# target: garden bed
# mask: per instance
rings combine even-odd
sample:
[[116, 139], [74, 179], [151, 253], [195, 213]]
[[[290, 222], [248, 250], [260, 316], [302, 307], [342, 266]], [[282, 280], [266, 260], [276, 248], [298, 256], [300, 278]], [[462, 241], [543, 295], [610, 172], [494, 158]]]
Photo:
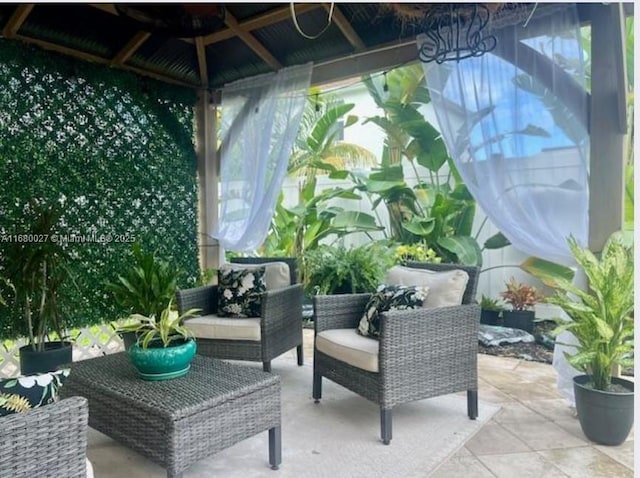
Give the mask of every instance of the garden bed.
[[550, 332], [556, 327], [554, 321], [545, 320], [534, 322], [534, 330], [533, 334], [536, 339], [535, 343], [525, 343], [521, 342], [510, 344], [506, 344], [495, 346], [486, 346], [479, 342], [479, 353], [497, 356], [509, 357], [551, 364], [553, 359], [553, 345], [550, 345], [548, 340], [544, 346], [542, 338], [550, 336]]

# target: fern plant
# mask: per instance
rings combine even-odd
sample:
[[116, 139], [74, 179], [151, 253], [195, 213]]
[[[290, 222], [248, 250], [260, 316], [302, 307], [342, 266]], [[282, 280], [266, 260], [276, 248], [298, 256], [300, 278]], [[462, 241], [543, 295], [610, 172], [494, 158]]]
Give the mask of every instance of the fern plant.
[[305, 289], [308, 295], [374, 292], [383, 279], [384, 275], [393, 262], [392, 256], [393, 251], [376, 243], [370, 245], [348, 248], [341, 245], [337, 247], [325, 246], [320, 246], [316, 249], [308, 252], [304, 255], [303, 264], [305, 271]]
[[545, 301], [560, 306], [573, 321], [562, 324], [553, 331], [556, 335], [567, 329], [577, 338], [576, 354], [565, 353], [568, 362], [575, 368], [592, 377], [594, 389], [606, 391], [610, 388], [613, 367], [620, 366], [626, 367], [633, 365], [633, 347], [634, 323], [632, 315], [634, 304], [634, 281], [633, 246], [626, 245], [621, 234], [614, 234], [606, 244], [599, 259], [587, 249], [581, 248], [573, 237], [569, 238], [569, 246], [577, 263], [584, 271], [588, 280], [588, 290], [583, 290], [564, 279], [557, 279], [555, 283], [556, 293]]

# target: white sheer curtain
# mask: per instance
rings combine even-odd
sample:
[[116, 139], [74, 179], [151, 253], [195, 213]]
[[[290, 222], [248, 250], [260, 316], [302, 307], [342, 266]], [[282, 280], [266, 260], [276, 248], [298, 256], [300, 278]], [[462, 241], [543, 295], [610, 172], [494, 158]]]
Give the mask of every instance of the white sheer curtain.
[[[575, 265], [567, 245], [567, 236], [572, 235], [584, 246], [588, 242], [588, 96], [585, 90], [585, 72], [580, 30], [575, 4], [567, 4], [536, 12], [527, 26], [517, 25], [494, 31], [498, 44], [493, 52], [457, 62], [423, 64], [428, 86], [445, 143], [471, 193], [491, 220], [516, 248], [525, 253], [570, 266]], [[554, 351], [554, 366], [558, 374], [558, 390], [573, 403], [572, 377], [578, 373], [566, 361], [562, 352], [574, 353], [574, 348], [557, 345]], [[575, 338], [567, 332], [557, 340], [574, 344]], [[422, 35], [418, 40], [418, 49], [428, 40]]]
[[286, 68], [274, 73], [241, 80], [225, 86], [222, 92], [221, 110], [222, 114], [221, 175], [219, 223], [212, 234], [225, 249], [237, 251], [253, 251], [261, 244], [266, 236], [279, 192], [286, 174], [288, 161], [300, 124], [310, 82], [312, 63]]
[[[571, 233], [582, 244], [587, 244], [588, 224], [588, 149], [589, 145], [583, 52], [575, 4], [566, 4], [547, 14], [540, 8], [526, 28], [520, 24], [493, 31], [498, 44], [491, 53], [457, 62], [423, 63], [427, 83], [444, 140], [468, 188], [491, 220], [516, 248], [531, 255], [567, 265], [573, 264], [566, 240]], [[418, 49], [427, 39], [422, 34], [418, 39]]]

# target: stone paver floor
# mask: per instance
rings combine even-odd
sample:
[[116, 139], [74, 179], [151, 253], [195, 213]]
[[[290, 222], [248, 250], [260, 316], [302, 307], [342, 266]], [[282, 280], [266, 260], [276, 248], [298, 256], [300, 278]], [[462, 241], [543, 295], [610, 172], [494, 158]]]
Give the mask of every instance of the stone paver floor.
[[[575, 411], [557, 391], [555, 370], [550, 364], [479, 354], [479, 400], [499, 404], [501, 409], [466, 445], [430, 475], [434, 478], [535, 478], [622, 478], [634, 476], [634, 429], [624, 444], [614, 447], [597, 445], [589, 441], [582, 432]], [[313, 330], [304, 329], [305, 360], [311, 361], [313, 352]]]

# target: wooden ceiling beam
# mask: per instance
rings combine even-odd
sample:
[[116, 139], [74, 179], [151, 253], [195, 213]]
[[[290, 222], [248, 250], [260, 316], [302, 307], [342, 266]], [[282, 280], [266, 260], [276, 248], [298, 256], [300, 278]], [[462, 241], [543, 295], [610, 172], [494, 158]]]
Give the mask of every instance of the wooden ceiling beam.
[[2, 31], [3, 37], [10, 39], [15, 38], [18, 31], [26, 20], [28, 16], [31, 12], [35, 4], [21, 4], [16, 7], [14, 12], [7, 22]]
[[208, 87], [208, 72], [207, 61], [204, 42], [202, 37], [196, 37], [195, 42], [201, 85], [205, 88]]
[[117, 16], [119, 15], [113, 4], [99, 3], [97, 4], [93, 3], [87, 4], [92, 7]]
[[[37, 39], [22, 35], [16, 34], [14, 38], [30, 44], [38, 46], [44, 49], [57, 52], [83, 60], [106, 65], [111, 65], [111, 59], [105, 58], [78, 50], [59, 45], [46, 41]], [[147, 70], [123, 64], [121, 65], [113, 65], [118, 68], [129, 71], [158, 80], [163, 82], [191, 88], [198, 87], [199, 85], [187, 82]]]
[[[337, 4], [334, 4], [333, 9], [333, 14], [332, 19], [345, 37], [356, 51], [361, 51], [367, 48], [365, 44], [342, 12]], [[321, 4], [327, 12], [331, 12], [332, 4], [326, 3]]]
[[151, 35], [149, 32], [141, 31], [135, 34], [119, 52], [115, 55], [111, 61], [111, 66], [115, 66], [122, 65], [128, 61], [129, 59], [139, 48]]
[[364, 51], [314, 64], [311, 80], [311, 86], [319, 86], [329, 83], [366, 74], [391, 69], [418, 60], [418, 51], [415, 38], [402, 41], [396, 41], [374, 47]]
[[224, 21], [227, 26], [250, 48], [264, 61], [275, 70], [282, 68], [282, 64], [250, 33], [241, 27], [236, 19], [226, 10]]
[[[272, 10], [263, 14], [238, 22], [239, 27], [248, 32], [289, 19], [291, 15], [289, 6]], [[204, 44], [208, 45], [232, 38], [237, 34], [231, 29], [227, 29], [204, 36]], [[295, 7], [296, 15], [300, 15], [316, 9], [321, 8], [321, 4], [308, 4], [304, 3]]]

